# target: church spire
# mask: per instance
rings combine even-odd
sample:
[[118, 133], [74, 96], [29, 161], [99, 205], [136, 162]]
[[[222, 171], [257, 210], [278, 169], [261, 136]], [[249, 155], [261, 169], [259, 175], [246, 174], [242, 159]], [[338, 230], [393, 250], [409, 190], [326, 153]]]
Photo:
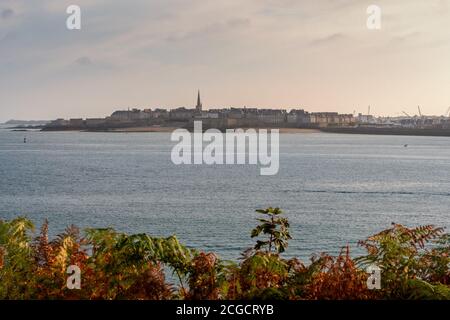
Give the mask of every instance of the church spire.
[[200, 113], [202, 112], [202, 106], [200, 94], [200, 90], [198, 90], [198, 96], [197, 100], [196, 111]]

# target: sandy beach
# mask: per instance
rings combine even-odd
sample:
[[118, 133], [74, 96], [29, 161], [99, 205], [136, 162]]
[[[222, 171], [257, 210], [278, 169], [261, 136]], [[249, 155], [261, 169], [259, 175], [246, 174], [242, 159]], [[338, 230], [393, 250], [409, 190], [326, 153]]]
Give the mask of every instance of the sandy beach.
[[280, 133], [285, 134], [296, 134], [300, 133], [305, 134], [316, 133], [320, 133], [321, 131], [317, 129], [313, 129], [297, 128], [280, 128]]
[[172, 132], [178, 128], [174, 127], [164, 127], [151, 126], [147, 127], [137, 127], [123, 128], [111, 129], [106, 132], [128, 133], [135, 133], [162, 132]]

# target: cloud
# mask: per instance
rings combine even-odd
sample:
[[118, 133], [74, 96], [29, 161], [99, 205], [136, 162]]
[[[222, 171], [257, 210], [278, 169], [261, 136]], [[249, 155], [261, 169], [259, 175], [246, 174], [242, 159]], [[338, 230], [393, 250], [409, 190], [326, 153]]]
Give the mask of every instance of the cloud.
[[246, 18], [234, 18], [227, 21], [227, 25], [232, 28], [244, 28], [250, 26], [251, 23], [250, 19]]
[[61, 76], [70, 74], [71, 77], [74, 77], [76, 75], [83, 77], [87, 75], [92, 76], [97, 73], [101, 73], [118, 71], [118, 68], [109, 61], [97, 60], [92, 58], [88, 56], [80, 56], [74, 60], [65, 68], [59, 70]]
[[225, 35], [229, 32], [236, 30], [244, 29], [250, 27], [251, 23], [250, 19], [240, 18], [232, 18], [224, 22], [214, 22], [200, 27], [195, 30], [193, 30], [186, 32], [182, 32], [171, 34], [165, 38], [167, 41], [174, 42], [188, 40], [198, 38], [203, 38], [220, 35], [220, 34]]
[[[312, 107], [326, 106], [330, 101], [337, 106], [367, 104], [366, 98], [385, 105], [405, 104], [408, 100], [421, 100], [419, 94], [412, 98], [410, 87], [420, 88], [413, 91], [428, 95], [422, 88], [434, 83], [433, 93], [424, 104], [443, 103], [450, 100], [448, 89], [450, 61], [443, 59], [450, 54], [448, 0], [410, 0], [411, 6], [386, 0], [376, 0], [382, 8], [382, 31], [369, 33], [366, 26], [368, 0], [238, 0], [216, 1], [192, 0], [133, 0], [129, 1], [77, 0], [82, 10], [82, 31], [73, 32], [66, 29], [66, 8], [73, 0], [0, 0], [0, 49], [2, 60], [0, 64], [0, 97], [15, 108], [0, 108], [0, 117], [13, 118], [28, 113], [31, 104], [40, 110], [50, 110], [46, 117], [70, 115], [83, 103], [92, 109], [109, 111], [118, 103], [182, 105], [187, 99], [182, 93], [199, 86], [208, 93], [210, 102], [216, 104], [271, 104], [278, 105], [304, 103]], [[71, 109], [61, 110], [57, 99], [52, 99], [57, 87], [76, 86], [78, 94]], [[385, 95], [378, 97], [372, 90], [381, 80], [391, 85]], [[102, 86], [103, 90], [95, 90], [85, 102], [76, 99], [97, 86]], [[410, 78], [418, 79], [411, 86], [405, 87]], [[41, 99], [35, 99], [35, 92], [40, 92]]]
[[11, 18], [14, 14], [15, 13], [14, 10], [13, 10], [9, 8], [5, 9], [3, 9], [0, 14], [0, 17], [3, 19], [7, 19]]
[[[390, 44], [397, 44], [405, 42], [409, 40], [415, 40], [422, 35], [420, 34], [422, 33], [414, 31], [405, 34], [393, 36], [391, 40]], [[416, 40], [415, 42], [417, 42]]]
[[333, 33], [333, 34], [323, 37], [315, 39], [309, 43], [314, 46], [324, 45], [326, 44], [338, 42], [347, 38], [344, 34], [340, 33]]
[[83, 66], [89, 66], [93, 65], [93, 64], [92, 60], [88, 57], [87, 56], [83, 56], [78, 58], [74, 61], [76, 65]]

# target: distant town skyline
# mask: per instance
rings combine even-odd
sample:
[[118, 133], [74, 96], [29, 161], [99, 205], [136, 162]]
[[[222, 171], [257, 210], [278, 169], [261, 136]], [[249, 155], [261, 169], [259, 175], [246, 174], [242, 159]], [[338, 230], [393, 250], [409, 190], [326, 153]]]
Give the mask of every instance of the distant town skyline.
[[[197, 90], [201, 89], [203, 109], [228, 107], [303, 108], [314, 112], [365, 113], [371, 104], [371, 114], [397, 116], [403, 113], [417, 114], [419, 104], [424, 115], [443, 115], [450, 105], [450, 41], [450, 0], [411, 1], [321, 0], [314, 1], [292, 0], [229, 0], [225, 1], [183, 0], [132, 0], [128, 1], [76, 0], [82, 11], [82, 29], [69, 31], [66, 27], [66, 9], [73, 1], [51, 1], [3, 0], [0, 4], [0, 123], [12, 119], [41, 119], [102, 117], [116, 110], [131, 108], [171, 108], [196, 106]], [[368, 30], [366, 7], [376, 3], [382, 10], [382, 30]]]

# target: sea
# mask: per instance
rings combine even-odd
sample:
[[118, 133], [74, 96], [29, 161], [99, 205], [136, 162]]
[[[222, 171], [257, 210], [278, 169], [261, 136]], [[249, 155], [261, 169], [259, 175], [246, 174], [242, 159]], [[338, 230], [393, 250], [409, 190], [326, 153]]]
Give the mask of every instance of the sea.
[[73, 223], [82, 229], [111, 227], [121, 232], [147, 234], [160, 237], [175, 235], [187, 246], [209, 252], [216, 252], [222, 259], [238, 260], [244, 250], [254, 245], [255, 240], [250, 237], [251, 230], [258, 224], [256, 210], [271, 206], [281, 208], [290, 222], [292, 236], [285, 257], [297, 257], [306, 262], [314, 254], [325, 252], [336, 255], [343, 246], [350, 245], [355, 256], [365, 253], [356, 243], [396, 223], [412, 227], [430, 224], [450, 228], [450, 137], [438, 137], [354, 135], [310, 133], [280, 134], [280, 161], [278, 175], [262, 177], [258, 165], [174, 165], [171, 160], [171, 151], [175, 143], [170, 140], [170, 133], [111, 133], [15, 131], [2, 127], [0, 133], [0, 220], [8, 220], [23, 215], [33, 221], [38, 229], [45, 219], [49, 219], [50, 235], [56, 235]]

